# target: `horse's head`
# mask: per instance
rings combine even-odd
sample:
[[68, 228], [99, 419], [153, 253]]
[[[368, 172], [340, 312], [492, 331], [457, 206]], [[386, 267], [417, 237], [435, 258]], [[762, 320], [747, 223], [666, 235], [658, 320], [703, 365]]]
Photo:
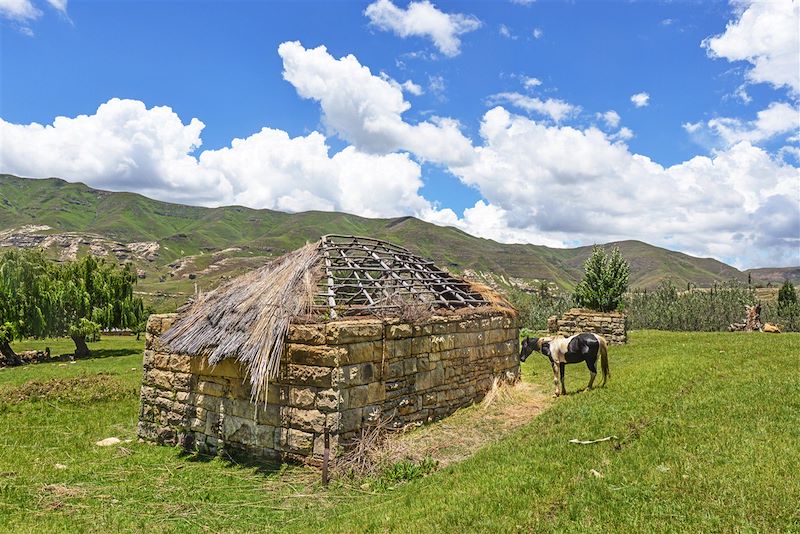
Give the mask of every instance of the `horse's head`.
[[522, 340], [519, 356], [521, 362], [524, 362], [530, 355], [534, 350], [539, 350], [539, 338], [536, 337], [530, 338], [527, 337]]
[[550, 348], [549, 343], [554, 338], [548, 337], [539, 338], [537, 337], [533, 337], [531, 338], [526, 338], [522, 341], [519, 356], [521, 362], [524, 362], [530, 355], [534, 351], [538, 351], [548, 358], [550, 357]]

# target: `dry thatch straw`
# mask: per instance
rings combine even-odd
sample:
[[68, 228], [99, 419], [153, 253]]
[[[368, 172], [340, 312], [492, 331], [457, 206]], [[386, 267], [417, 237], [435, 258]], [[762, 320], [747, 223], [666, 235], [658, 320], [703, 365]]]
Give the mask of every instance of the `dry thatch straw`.
[[251, 395], [256, 401], [259, 397], [266, 399], [268, 380], [277, 376], [284, 339], [291, 321], [294, 317], [306, 313], [311, 309], [320, 273], [319, 243], [312, 243], [231, 281], [206, 294], [201, 295], [191, 307], [161, 339], [174, 352], [206, 355], [210, 364], [216, 364], [228, 357], [236, 357], [245, 367], [251, 383]]

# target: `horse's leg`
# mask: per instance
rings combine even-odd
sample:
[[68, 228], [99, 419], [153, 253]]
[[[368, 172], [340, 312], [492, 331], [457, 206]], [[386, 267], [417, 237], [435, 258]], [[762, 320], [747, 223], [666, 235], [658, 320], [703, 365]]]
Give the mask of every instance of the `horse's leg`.
[[561, 393], [562, 395], [566, 395], [566, 391], [564, 381], [564, 376], [565, 366], [566, 364], [562, 362], [563, 363], [559, 363], [559, 369], [561, 388]]
[[590, 371], [590, 377], [587, 389], [591, 390], [593, 386], [593, 383], [597, 374], [596, 363], [597, 358], [595, 357], [591, 357], [586, 359], [587, 366]]
[[561, 391], [560, 386], [560, 382], [559, 377], [560, 375], [559, 364], [554, 362], [552, 365], [554, 374], [554, 378], [553, 382], [555, 387], [554, 397], [559, 396]]

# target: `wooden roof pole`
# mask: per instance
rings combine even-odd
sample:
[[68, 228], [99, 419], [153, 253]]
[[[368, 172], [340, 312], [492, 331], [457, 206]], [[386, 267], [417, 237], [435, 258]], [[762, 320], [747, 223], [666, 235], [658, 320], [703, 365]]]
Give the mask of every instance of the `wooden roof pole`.
[[322, 238], [322, 245], [328, 287], [327, 290], [327, 297], [329, 309], [329, 314], [331, 319], [337, 319], [337, 313], [335, 309], [336, 305], [332, 270], [331, 269], [331, 262], [329, 253], [325, 245], [327, 242], [327, 236]]

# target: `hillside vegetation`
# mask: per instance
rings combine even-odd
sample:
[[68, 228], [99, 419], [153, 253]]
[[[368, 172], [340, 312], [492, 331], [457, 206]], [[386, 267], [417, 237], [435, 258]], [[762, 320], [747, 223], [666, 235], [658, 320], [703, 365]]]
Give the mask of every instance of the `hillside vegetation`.
[[[133, 260], [140, 273], [139, 291], [171, 304], [193, 293], [196, 283], [201, 290], [214, 287], [221, 279], [239, 274], [271, 258], [331, 233], [366, 235], [398, 243], [456, 273], [468, 270], [493, 273], [502, 279], [548, 280], [570, 290], [581, 277], [583, 264], [592, 248], [557, 249], [534, 245], [504, 244], [472, 236], [452, 227], [441, 227], [410, 217], [390, 219], [371, 219], [335, 212], [306, 212], [293, 214], [240, 207], [207, 208], [160, 202], [134, 193], [112, 193], [57, 179], [29, 179], [0, 174], [0, 246], [38, 246], [47, 248], [54, 257], [72, 257], [89, 253], [116, 256], [120, 261]], [[732, 279], [746, 281], [747, 274], [711, 258], [697, 258], [636, 241], [615, 242], [631, 266], [631, 287], [653, 287], [662, 279], [671, 278], [679, 287], [691, 283], [701, 287]], [[759, 273], [767, 279], [781, 275], [767, 270]]]

